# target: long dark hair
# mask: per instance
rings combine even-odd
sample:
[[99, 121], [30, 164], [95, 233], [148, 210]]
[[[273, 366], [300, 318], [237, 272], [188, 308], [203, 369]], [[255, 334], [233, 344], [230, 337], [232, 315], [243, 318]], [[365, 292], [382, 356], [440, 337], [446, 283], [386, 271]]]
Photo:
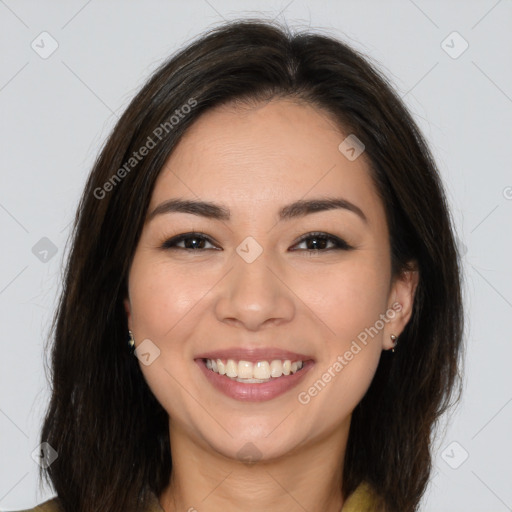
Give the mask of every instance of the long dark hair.
[[111, 133], [93, 167], [76, 214], [62, 292], [52, 327], [51, 368], [51, 398], [40, 437], [58, 452], [58, 458], [39, 475], [54, 486], [64, 512], [96, 512], [131, 511], [147, 505], [153, 494], [160, 495], [169, 482], [172, 468], [167, 413], [157, 401], [145, 381], [136, 358], [128, 352], [127, 320], [122, 300], [127, 296], [127, 278], [156, 178], [182, 135], [205, 110], [231, 101], [254, 102], [282, 97], [310, 103], [332, 116], [344, 133], [354, 133], [364, 143], [372, 174], [385, 207], [390, 233], [393, 271], [398, 274], [414, 261], [420, 275], [412, 315], [394, 354], [384, 351], [371, 387], [353, 413], [343, 473], [343, 495], [349, 495], [363, 480], [369, 483], [380, 497], [382, 510], [408, 512], [416, 510], [427, 485], [431, 469], [432, 434], [439, 418], [450, 406], [457, 380], [462, 346], [462, 305], [459, 261], [447, 204], [436, 166], [418, 127], [386, 79], [363, 56], [332, 36], [308, 32], [293, 33], [277, 23], [241, 19], [210, 29], [162, 65], [134, 98]]

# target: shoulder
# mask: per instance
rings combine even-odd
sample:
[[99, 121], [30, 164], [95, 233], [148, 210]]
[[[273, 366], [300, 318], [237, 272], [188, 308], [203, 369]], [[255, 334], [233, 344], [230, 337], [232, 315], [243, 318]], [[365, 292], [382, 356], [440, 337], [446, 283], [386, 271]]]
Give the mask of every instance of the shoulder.
[[54, 497], [38, 505], [33, 508], [23, 510], [13, 511], [11, 512], [60, 512], [61, 510], [59, 505], [59, 501], [57, 497]]
[[352, 494], [349, 495], [342, 507], [342, 512], [368, 512], [375, 511], [376, 501], [376, 497], [372, 488], [368, 483], [362, 482], [355, 490]]
[[[33, 508], [21, 510], [11, 511], [0, 511], [1, 512], [62, 512], [62, 510], [58, 497], [54, 497], [38, 505]], [[158, 499], [153, 493], [150, 498], [148, 507], [146, 512], [163, 512]]]

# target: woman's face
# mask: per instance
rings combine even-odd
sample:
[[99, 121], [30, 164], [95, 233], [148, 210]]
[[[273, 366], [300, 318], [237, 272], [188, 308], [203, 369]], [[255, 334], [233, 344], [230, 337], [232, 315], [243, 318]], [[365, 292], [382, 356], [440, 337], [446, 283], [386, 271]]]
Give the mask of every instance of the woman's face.
[[[136, 341], [140, 367], [152, 391], [170, 416], [170, 426], [204, 448], [233, 458], [274, 458], [349, 428], [351, 412], [368, 390], [383, 349], [391, 348], [390, 334], [399, 335], [409, 317], [413, 288], [411, 277], [392, 278], [386, 214], [371, 178], [365, 154], [359, 155], [342, 143], [349, 133], [342, 134], [323, 112], [311, 106], [276, 99], [253, 108], [220, 107], [203, 114], [186, 133], [158, 177], [129, 275], [129, 296], [125, 302], [129, 324]], [[163, 206], [167, 201], [176, 200], [214, 204], [177, 209]], [[330, 208], [302, 207], [312, 200], [339, 201]], [[197, 233], [184, 239], [174, 238], [187, 233]], [[253, 383], [235, 378], [259, 378]]]

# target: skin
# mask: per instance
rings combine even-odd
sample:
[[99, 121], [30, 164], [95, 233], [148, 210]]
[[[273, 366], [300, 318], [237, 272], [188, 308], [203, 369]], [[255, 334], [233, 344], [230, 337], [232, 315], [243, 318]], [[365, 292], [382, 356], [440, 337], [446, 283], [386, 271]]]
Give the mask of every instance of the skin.
[[[213, 220], [186, 213], [166, 213], [145, 223], [129, 274], [129, 295], [125, 301], [128, 323], [137, 345], [149, 338], [161, 352], [150, 365], [139, 364], [151, 390], [168, 413], [173, 466], [170, 484], [159, 498], [165, 512], [193, 510], [310, 511], [339, 511], [347, 497], [341, 493], [342, 465], [353, 410], [365, 394], [376, 371], [381, 352], [392, 347], [391, 334], [399, 335], [410, 317], [418, 272], [391, 276], [389, 237], [383, 205], [376, 192], [364, 154], [350, 162], [337, 148], [346, 136], [327, 114], [313, 106], [277, 99], [249, 107], [222, 106], [204, 113], [187, 131], [158, 177], [148, 211], [171, 197], [221, 203], [231, 211], [230, 221]], [[311, 355], [316, 363], [299, 386], [270, 401], [242, 402], [229, 398], [211, 386], [193, 359], [202, 352], [236, 346], [249, 347], [272, 346]], [[297, 401], [298, 392], [307, 391], [348, 348], [360, 333], [371, 326], [398, 301], [402, 307], [351, 361], [306, 405]], [[353, 212], [342, 209], [317, 212], [277, 223], [277, 210], [294, 200], [342, 196], [365, 212], [366, 222]], [[161, 248], [162, 243], [176, 235], [197, 230], [213, 239], [194, 251]], [[318, 230], [345, 240], [354, 250], [314, 249], [314, 244], [297, 241], [302, 235]], [[263, 247], [263, 254], [248, 264], [235, 250], [250, 235]], [[249, 442], [256, 446], [261, 459], [255, 464], [245, 464], [236, 455]]]

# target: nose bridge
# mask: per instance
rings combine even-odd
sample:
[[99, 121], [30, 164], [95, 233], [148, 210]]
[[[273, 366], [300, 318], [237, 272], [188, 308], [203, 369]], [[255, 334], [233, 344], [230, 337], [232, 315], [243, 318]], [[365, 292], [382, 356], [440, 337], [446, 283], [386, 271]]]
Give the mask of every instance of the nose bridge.
[[279, 277], [279, 265], [269, 252], [264, 250], [255, 240], [249, 237], [238, 246], [236, 251], [233, 255], [233, 268], [226, 277], [222, 291], [216, 304], [216, 313], [219, 320], [240, 323], [250, 330], [256, 330], [264, 323], [282, 323], [291, 320], [294, 314], [294, 306], [292, 294]]

